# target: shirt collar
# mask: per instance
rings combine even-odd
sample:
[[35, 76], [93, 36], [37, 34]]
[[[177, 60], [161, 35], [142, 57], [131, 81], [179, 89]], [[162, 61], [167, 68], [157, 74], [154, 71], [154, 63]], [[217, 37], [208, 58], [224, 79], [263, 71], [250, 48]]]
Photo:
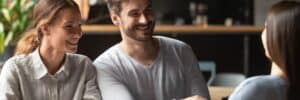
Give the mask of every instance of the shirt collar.
[[[33, 68], [33, 75], [35, 79], [40, 79], [44, 77], [45, 76], [47, 76], [48, 72], [47, 68], [42, 60], [41, 55], [40, 57], [39, 49], [36, 49], [32, 54], [33, 66], [32, 64]], [[58, 74], [62, 72], [64, 72], [66, 75], [67, 77], [70, 73], [71, 67], [69, 64], [69, 60], [67, 54], [66, 54], [64, 63], [63, 64], [60, 69], [55, 73]]]
[[71, 70], [70, 61], [68, 54], [66, 52], [64, 62], [61, 67], [57, 72], [56, 74], [63, 72], [64, 72], [64, 73], [67, 77], [69, 75]]

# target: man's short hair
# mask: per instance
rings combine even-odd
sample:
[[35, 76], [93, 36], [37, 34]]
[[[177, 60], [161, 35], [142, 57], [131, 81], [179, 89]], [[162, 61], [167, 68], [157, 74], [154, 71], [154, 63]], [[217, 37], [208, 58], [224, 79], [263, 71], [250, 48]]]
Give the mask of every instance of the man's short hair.
[[115, 14], [119, 15], [122, 9], [121, 5], [123, 2], [127, 2], [129, 0], [106, 0], [107, 6], [110, 12], [113, 11], [113, 13], [117, 13]]

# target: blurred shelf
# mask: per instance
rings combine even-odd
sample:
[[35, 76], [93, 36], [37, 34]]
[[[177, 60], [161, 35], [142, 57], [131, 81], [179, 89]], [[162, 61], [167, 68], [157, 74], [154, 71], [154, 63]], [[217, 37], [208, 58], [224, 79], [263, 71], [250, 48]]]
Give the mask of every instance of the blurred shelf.
[[[247, 34], [252, 35], [258, 35], [262, 32], [263, 28], [262, 27], [250, 26], [230, 26], [212, 25], [205, 26], [189, 25], [178, 26], [170, 25], [156, 25], [155, 30], [155, 34], [198, 34], [216, 34], [214, 35], [222, 34], [239, 35], [243, 35]], [[83, 25], [82, 28], [83, 32], [90, 34], [119, 34], [119, 28], [113, 25]]]

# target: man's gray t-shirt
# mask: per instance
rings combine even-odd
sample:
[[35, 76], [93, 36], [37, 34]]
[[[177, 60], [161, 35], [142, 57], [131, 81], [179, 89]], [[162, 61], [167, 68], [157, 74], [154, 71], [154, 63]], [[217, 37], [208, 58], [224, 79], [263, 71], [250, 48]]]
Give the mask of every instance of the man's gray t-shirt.
[[264, 76], [258, 76], [250, 78], [241, 83], [235, 90], [231, 95], [229, 98], [229, 100], [287, 100], [287, 96], [286, 98], [288, 85], [287, 81], [284, 80], [277, 76], [266, 75]]
[[161, 36], [153, 37], [158, 39], [160, 47], [159, 53], [153, 64], [149, 66], [146, 66], [138, 62], [131, 57], [121, 49], [119, 44], [112, 47], [99, 56], [94, 62], [97, 69], [98, 75], [98, 82], [104, 100], [169, 100], [187, 97], [189, 96], [198, 95], [205, 97], [209, 99], [208, 89], [205, 82], [201, 72], [200, 71], [197, 62], [198, 62], [190, 46], [180, 41], [173, 39]]

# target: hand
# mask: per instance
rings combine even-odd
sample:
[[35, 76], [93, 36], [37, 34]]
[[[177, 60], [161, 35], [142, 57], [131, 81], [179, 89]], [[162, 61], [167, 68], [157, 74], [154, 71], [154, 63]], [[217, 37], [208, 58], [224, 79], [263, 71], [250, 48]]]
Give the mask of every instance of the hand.
[[185, 100], [208, 100], [204, 97], [202, 97], [198, 95], [193, 96], [182, 99]]

